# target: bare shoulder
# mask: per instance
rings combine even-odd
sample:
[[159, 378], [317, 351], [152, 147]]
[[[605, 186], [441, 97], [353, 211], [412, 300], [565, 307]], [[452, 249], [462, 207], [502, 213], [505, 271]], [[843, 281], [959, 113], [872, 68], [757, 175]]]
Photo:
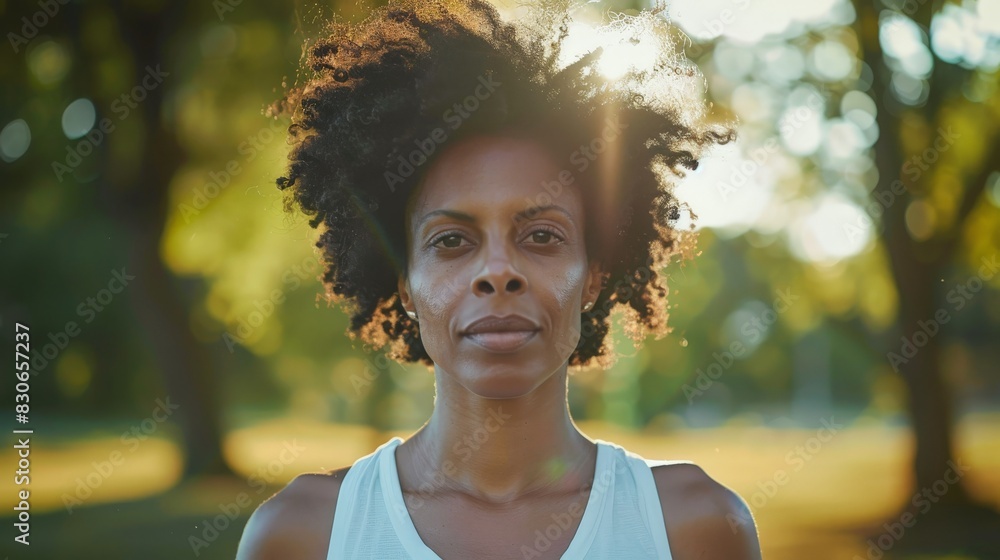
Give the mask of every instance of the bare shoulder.
[[250, 517], [244, 529], [237, 552], [237, 560], [272, 560], [290, 558], [309, 560], [325, 560], [327, 553], [337, 500], [343, 480], [350, 466], [324, 473], [307, 473], [298, 475], [281, 490], [260, 504]]
[[715, 480], [700, 467], [692, 463], [675, 463], [655, 466], [651, 468], [658, 492], [673, 560], [761, 560], [761, 554], [756, 525], [746, 502], [734, 491]]

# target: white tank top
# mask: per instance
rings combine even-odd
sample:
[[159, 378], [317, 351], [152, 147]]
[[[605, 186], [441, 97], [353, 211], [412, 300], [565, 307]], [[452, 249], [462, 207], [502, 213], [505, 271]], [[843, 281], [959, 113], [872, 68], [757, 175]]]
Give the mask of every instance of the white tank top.
[[[670, 560], [671, 556], [660, 503], [650, 467], [662, 464], [685, 463], [689, 461], [659, 461], [647, 460], [611, 442], [594, 438], [597, 447], [596, 470], [592, 488], [577, 530], [565, 553], [560, 557], [564, 560], [613, 559], [641, 560], [646, 559]], [[337, 502], [327, 560], [394, 560], [398, 559], [441, 560], [419, 537], [405, 504], [397, 472], [395, 449], [404, 440], [396, 435], [373, 452], [355, 461], [343, 480]], [[536, 558], [551, 545], [550, 539], [559, 537], [567, 526], [563, 517], [535, 533], [536, 539], [522, 547], [522, 558]]]

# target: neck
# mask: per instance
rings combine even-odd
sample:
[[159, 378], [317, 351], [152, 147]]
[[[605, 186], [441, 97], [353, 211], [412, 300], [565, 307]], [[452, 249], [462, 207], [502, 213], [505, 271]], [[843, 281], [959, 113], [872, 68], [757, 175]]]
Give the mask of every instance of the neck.
[[403, 486], [425, 491], [429, 483], [432, 492], [455, 490], [487, 502], [503, 503], [531, 494], [577, 489], [589, 482], [596, 456], [596, 445], [580, 433], [570, 417], [567, 398], [567, 371], [564, 367], [527, 395], [506, 399], [484, 398], [472, 393], [436, 368], [436, 405], [429, 421], [406, 442], [412, 446], [398, 462], [409, 463], [411, 476], [400, 475]]

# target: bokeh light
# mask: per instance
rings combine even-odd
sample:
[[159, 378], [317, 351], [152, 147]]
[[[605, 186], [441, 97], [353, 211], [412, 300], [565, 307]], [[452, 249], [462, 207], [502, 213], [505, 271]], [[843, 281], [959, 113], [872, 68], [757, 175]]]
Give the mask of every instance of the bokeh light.
[[40, 84], [48, 86], [57, 84], [65, 78], [71, 66], [71, 56], [68, 50], [61, 44], [55, 41], [47, 40], [29, 48], [26, 56], [27, 66], [33, 76]]
[[62, 130], [66, 137], [70, 139], [76, 139], [83, 136], [92, 129], [96, 121], [96, 110], [92, 102], [88, 99], [84, 98], [80, 98], [70, 103], [63, 112], [62, 117]]
[[21, 119], [17, 119], [7, 124], [0, 132], [0, 157], [6, 162], [13, 162], [22, 156], [27, 150], [31, 142], [31, 133], [30, 128], [25, 120]]
[[813, 47], [810, 58], [810, 72], [825, 81], [839, 81], [845, 79], [853, 72], [856, 60], [853, 55], [842, 42], [831, 40], [825, 40]]
[[867, 246], [873, 235], [870, 220], [861, 208], [838, 193], [827, 193], [811, 202], [799, 212], [788, 230], [789, 246], [795, 256], [803, 261], [830, 264], [859, 253]]

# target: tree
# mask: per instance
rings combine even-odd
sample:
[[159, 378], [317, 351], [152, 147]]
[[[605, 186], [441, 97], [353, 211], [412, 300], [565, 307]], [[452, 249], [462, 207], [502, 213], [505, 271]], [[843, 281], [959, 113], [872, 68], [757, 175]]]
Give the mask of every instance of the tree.
[[[881, 240], [888, 252], [891, 271], [900, 299], [896, 323], [905, 338], [923, 343], [917, 354], [909, 358], [901, 354], [899, 337], [892, 338], [888, 356], [907, 386], [907, 403], [915, 439], [913, 462], [914, 494], [942, 480], [955, 462], [953, 396], [944, 376], [947, 366], [943, 361], [941, 338], [920, 330], [941, 314], [942, 280], [968, 251], [961, 250], [970, 216], [979, 204], [985, 204], [984, 190], [1000, 158], [1000, 136], [997, 132], [996, 111], [985, 105], [976, 107], [960, 93], [977, 71], [935, 59], [929, 82], [929, 94], [923, 107], [908, 107], [895, 101], [889, 87], [893, 71], [881, 46], [878, 0], [853, 0], [858, 16], [856, 25], [862, 43], [864, 63], [873, 71], [872, 92], [878, 106], [877, 121], [880, 133], [874, 152], [880, 179], [872, 203], [883, 206]], [[963, 144], [960, 149], [969, 150], [968, 144], [981, 143], [985, 148], [969, 166], [960, 170], [961, 193], [946, 226], [923, 238], [915, 238], [907, 222], [907, 209], [932, 195], [934, 190], [946, 188], [935, 168], [945, 161], [942, 147], [955, 140], [947, 137], [959, 111], [968, 111], [984, 119], [984, 136]], [[1000, 548], [1000, 514], [973, 499], [960, 479], [922, 519], [919, 538], [911, 531], [907, 540], [923, 539], [945, 548], [972, 545], [995, 555]], [[908, 159], [902, 136], [912, 131], [914, 121], [933, 132], [919, 145], [920, 162]], [[935, 3], [913, 3], [910, 15], [926, 33], [930, 30]], [[898, 180], [904, 188], [892, 188], [891, 184]], [[903, 510], [913, 510], [912, 504], [907, 504]]]
[[[112, 215], [130, 234], [130, 262], [141, 280], [131, 294], [141, 324], [152, 347], [168, 391], [178, 404], [186, 458], [184, 477], [202, 474], [232, 474], [222, 455], [222, 439], [215, 376], [206, 348], [195, 339], [189, 326], [188, 305], [178, 291], [176, 280], [160, 258], [160, 244], [168, 211], [169, 185], [174, 174], [184, 161], [185, 154], [172, 127], [162, 118], [165, 95], [170, 86], [150, 88], [133, 118], [141, 118], [146, 132], [132, 173], [110, 173], [106, 184]], [[186, 6], [184, 2], [171, 3], [161, 12], [144, 10], [138, 6], [113, 3], [117, 23], [132, 57], [136, 84], [168, 59], [168, 47], [179, 32]]]

